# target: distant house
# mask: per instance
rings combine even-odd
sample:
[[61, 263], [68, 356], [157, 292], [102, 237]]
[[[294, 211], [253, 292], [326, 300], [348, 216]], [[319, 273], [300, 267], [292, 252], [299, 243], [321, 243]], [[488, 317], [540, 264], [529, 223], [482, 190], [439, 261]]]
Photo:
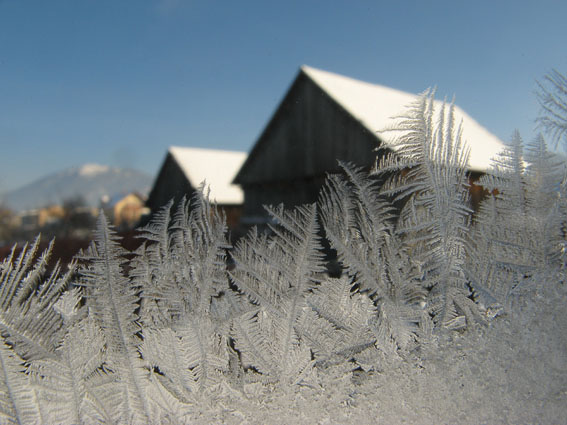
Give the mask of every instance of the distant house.
[[145, 205], [146, 197], [137, 192], [121, 193], [109, 198], [102, 200], [102, 206], [107, 216], [111, 218], [113, 225], [120, 230], [133, 229], [140, 221], [141, 217], [149, 212], [147, 207]]
[[53, 205], [47, 207], [19, 212], [20, 231], [31, 234], [32, 238], [36, 233], [41, 231], [48, 235], [57, 235], [62, 238], [90, 238], [94, 224], [99, 213], [99, 209], [94, 207], [75, 205]]
[[65, 215], [65, 212], [62, 206], [57, 205], [53, 205], [47, 207], [24, 211], [19, 214], [21, 226], [23, 230], [36, 231], [47, 226], [56, 224], [62, 221]]
[[246, 158], [246, 153], [231, 151], [182, 147], [170, 147], [152, 188], [146, 204], [153, 214], [172, 199], [177, 203], [184, 197], [190, 198], [203, 182], [210, 190], [209, 198], [211, 202], [223, 209], [227, 218], [227, 224], [230, 229], [234, 229], [239, 222], [243, 201], [243, 193], [240, 187], [231, 183]]
[[[369, 168], [374, 165], [376, 158], [375, 148], [388, 145], [391, 141], [387, 135], [378, 133], [392, 123], [391, 118], [400, 113], [416, 99], [415, 95], [390, 88], [303, 66], [274, 114], [264, 129], [234, 181], [242, 187], [245, 195], [242, 223], [247, 224], [260, 224], [266, 222], [266, 214], [262, 205], [283, 203], [287, 206], [315, 202], [327, 174], [340, 171], [337, 160], [354, 163]], [[464, 131], [463, 136], [471, 149], [470, 162], [470, 178], [474, 180], [489, 167], [490, 161], [504, 146], [502, 142], [456, 106], [456, 120], [462, 120]]]

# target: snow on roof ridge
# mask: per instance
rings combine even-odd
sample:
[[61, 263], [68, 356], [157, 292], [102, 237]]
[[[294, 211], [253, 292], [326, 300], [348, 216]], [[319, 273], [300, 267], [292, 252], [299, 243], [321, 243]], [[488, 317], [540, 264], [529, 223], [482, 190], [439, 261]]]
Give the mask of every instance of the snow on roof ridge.
[[202, 148], [170, 146], [168, 150], [184, 173], [192, 187], [196, 188], [204, 182], [210, 189], [210, 201], [220, 204], [239, 204], [243, 203], [244, 197], [242, 189], [239, 186], [232, 184], [232, 181], [248, 155], [244, 152]]
[[[303, 65], [301, 69], [305, 74], [354, 117], [360, 121], [368, 130], [376, 134], [385, 130], [394, 124], [396, 115], [402, 113], [417, 99], [418, 95], [388, 87], [358, 80], [345, 76]], [[457, 123], [462, 121], [463, 133], [463, 139], [470, 148], [469, 166], [472, 170], [485, 171], [491, 166], [491, 160], [506, 146], [501, 140], [481, 125], [462, 109], [455, 104], [455, 118]], [[379, 136], [387, 144], [393, 140], [385, 133]], [[437, 100], [435, 106], [439, 106], [444, 102]]]

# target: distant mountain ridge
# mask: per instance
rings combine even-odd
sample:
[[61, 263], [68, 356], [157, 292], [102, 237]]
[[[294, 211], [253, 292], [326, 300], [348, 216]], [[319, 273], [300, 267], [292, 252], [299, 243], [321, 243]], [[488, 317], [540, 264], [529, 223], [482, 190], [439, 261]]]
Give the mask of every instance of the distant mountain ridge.
[[154, 177], [140, 171], [90, 163], [51, 174], [39, 179], [20, 188], [4, 193], [1, 199], [5, 205], [14, 210], [19, 211], [38, 208], [54, 204], [61, 204], [66, 200], [81, 197], [88, 206], [99, 206], [102, 197], [112, 197], [119, 193], [127, 193], [135, 191], [147, 196]]

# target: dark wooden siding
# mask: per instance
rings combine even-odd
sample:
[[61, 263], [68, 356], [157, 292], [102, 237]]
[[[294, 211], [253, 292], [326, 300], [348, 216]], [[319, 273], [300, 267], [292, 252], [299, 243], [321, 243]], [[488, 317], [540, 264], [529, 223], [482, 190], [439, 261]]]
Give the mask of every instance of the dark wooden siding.
[[[183, 198], [190, 199], [193, 195], [196, 189], [192, 186], [184, 173], [172, 155], [169, 152], [159, 172], [146, 204], [151, 211], [150, 216], [145, 218], [143, 225], [162, 207], [165, 206], [172, 198], [174, 201], [174, 210]], [[237, 228], [239, 224], [242, 211], [242, 205], [227, 205], [221, 204], [216, 206], [221, 209], [225, 214], [227, 226], [231, 231]]]
[[301, 71], [297, 78], [259, 139], [234, 182], [241, 184], [245, 194], [244, 221], [254, 221], [259, 216], [265, 215], [262, 205], [283, 203], [287, 206], [315, 202], [327, 174], [340, 171], [338, 161], [350, 162], [369, 168], [374, 164], [376, 155], [373, 151], [378, 145], [379, 139], [367, 129]]
[[194, 190], [187, 178], [171, 154], [168, 153], [155, 181], [146, 203], [150, 210], [154, 213], [169, 202], [172, 198], [176, 204], [181, 200], [183, 196], [191, 196]]
[[364, 165], [368, 165], [374, 162], [373, 149], [377, 147], [379, 139], [347, 112], [304, 74], [301, 73], [259, 139], [243, 167], [235, 179], [236, 183], [244, 184], [283, 180], [287, 181], [321, 175], [329, 171], [338, 170], [337, 160], [350, 161]]
[[251, 184], [243, 186], [245, 193], [245, 202], [243, 224], [247, 225], [262, 222], [266, 215], [267, 215], [263, 205], [270, 205], [274, 206], [282, 203], [287, 207], [291, 207], [299, 205], [313, 203], [318, 199], [319, 192], [325, 180], [324, 175], [319, 178], [300, 179], [285, 181]]

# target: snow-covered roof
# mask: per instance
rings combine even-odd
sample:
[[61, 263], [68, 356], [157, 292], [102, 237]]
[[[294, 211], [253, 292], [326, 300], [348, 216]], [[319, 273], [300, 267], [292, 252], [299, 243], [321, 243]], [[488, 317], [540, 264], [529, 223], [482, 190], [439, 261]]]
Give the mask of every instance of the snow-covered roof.
[[169, 148], [169, 152], [175, 160], [193, 187], [197, 188], [201, 183], [205, 182], [210, 189], [210, 200], [215, 203], [220, 204], [242, 204], [244, 197], [241, 188], [237, 185], [232, 184], [232, 181], [246, 159], [247, 154], [242, 152], [173, 146]]
[[[354, 117], [362, 123], [367, 129], [376, 134], [392, 126], [394, 117], [405, 111], [416, 99], [416, 95], [379, 85], [357, 80], [326, 71], [320, 70], [304, 65], [302, 71]], [[502, 141], [478, 123], [460, 108], [455, 106], [455, 117], [457, 125], [462, 122], [463, 138], [470, 149], [469, 167], [473, 170], [484, 171], [490, 166], [492, 160], [505, 146]], [[394, 135], [390, 132], [385, 132], [378, 135], [387, 145]], [[441, 102], [437, 101], [440, 107]]]

